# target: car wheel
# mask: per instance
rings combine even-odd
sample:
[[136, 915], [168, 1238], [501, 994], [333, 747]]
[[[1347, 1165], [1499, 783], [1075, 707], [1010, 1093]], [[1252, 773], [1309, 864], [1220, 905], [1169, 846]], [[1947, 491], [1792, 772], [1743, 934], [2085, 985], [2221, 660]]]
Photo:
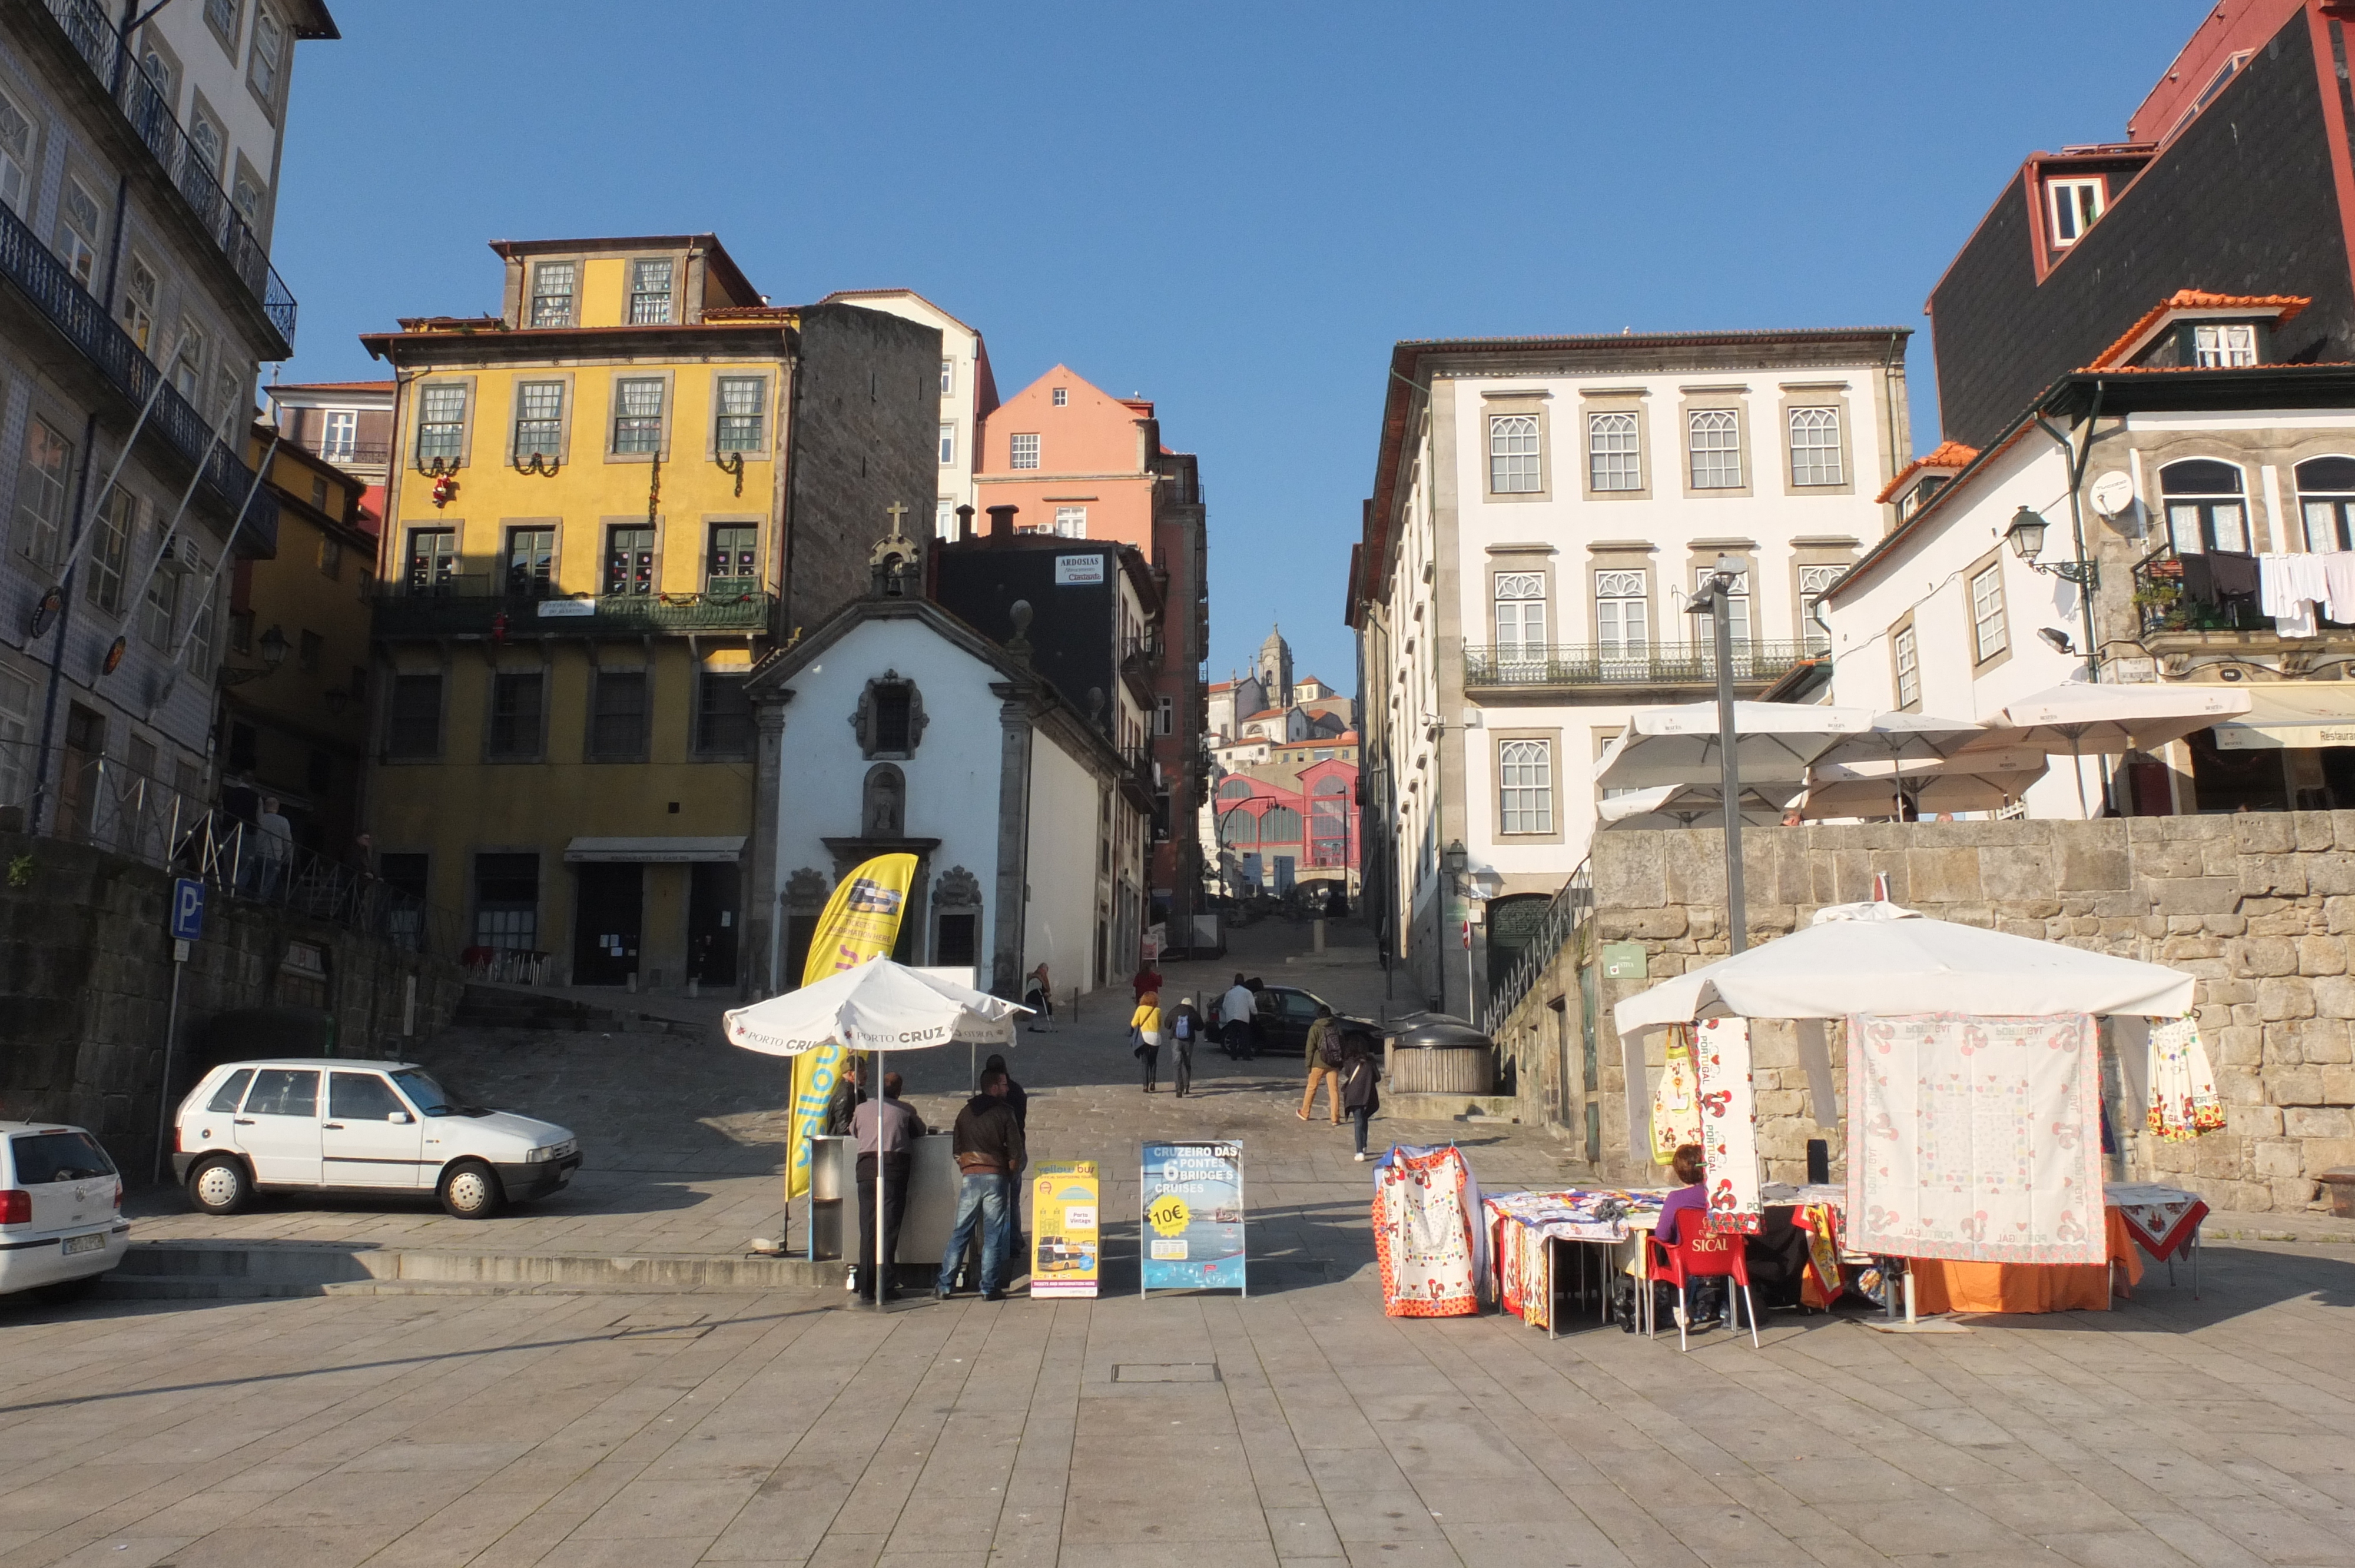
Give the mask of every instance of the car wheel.
[[186, 1189], [194, 1206], [203, 1213], [218, 1215], [235, 1214], [247, 1206], [252, 1196], [252, 1181], [243, 1164], [232, 1156], [215, 1156], [200, 1162], [189, 1172]]
[[440, 1189], [441, 1202], [452, 1216], [466, 1219], [484, 1219], [496, 1214], [503, 1204], [503, 1194], [496, 1174], [485, 1163], [475, 1160], [464, 1160], [453, 1165], [443, 1177]]

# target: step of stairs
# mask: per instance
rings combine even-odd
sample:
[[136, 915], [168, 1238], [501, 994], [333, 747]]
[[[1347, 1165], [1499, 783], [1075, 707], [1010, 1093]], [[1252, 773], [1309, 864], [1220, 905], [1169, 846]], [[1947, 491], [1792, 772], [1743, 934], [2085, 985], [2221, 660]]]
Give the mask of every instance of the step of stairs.
[[[99, 1280], [98, 1294], [115, 1299], [236, 1299], [352, 1294], [640, 1294], [841, 1290], [845, 1266], [839, 1260], [816, 1261], [799, 1256], [500, 1253], [263, 1241], [133, 1243], [123, 1266]], [[903, 1288], [929, 1281], [929, 1269], [900, 1266]]]

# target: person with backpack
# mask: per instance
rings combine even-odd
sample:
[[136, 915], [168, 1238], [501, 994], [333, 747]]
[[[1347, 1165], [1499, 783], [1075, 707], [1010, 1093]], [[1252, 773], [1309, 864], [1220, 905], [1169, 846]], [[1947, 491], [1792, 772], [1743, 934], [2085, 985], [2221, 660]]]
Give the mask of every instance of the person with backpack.
[[1341, 1046], [1345, 1056], [1339, 1078], [1342, 1104], [1348, 1109], [1354, 1124], [1356, 1161], [1362, 1162], [1368, 1158], [1366, 1150], [1368, 1126], [1371, 1115], [1379, 1109], [1379, 1069], [1372, 1053], [1372, 1041], [1361, 1032], [1351, 1031], [1342, 1037]]
[[1331, 1124], [1337, 1126], [1341, 1122], [1340, 1071], [1345, 1060], [1340, 1044], [1339, 1031], [1329, 1006], [1319, 1004], [1316, 1017], [1307, 1032], [1305, 1052], [1307, 1073], [1306, 1087], [1296, 1118], [1307, 1122], [1319, 1084], [1327, 1086]]
[[1167, 1032], [1173, 1049], [1173, 1076], [1176, 1095], [1179, 1097], [1187, 1097], [1190, 1090], [1193, 1048], [1202, 1031], [1202, 1022], [1196, 1012], [1192, 1001], [1182, 1000], [1167, 1020]]

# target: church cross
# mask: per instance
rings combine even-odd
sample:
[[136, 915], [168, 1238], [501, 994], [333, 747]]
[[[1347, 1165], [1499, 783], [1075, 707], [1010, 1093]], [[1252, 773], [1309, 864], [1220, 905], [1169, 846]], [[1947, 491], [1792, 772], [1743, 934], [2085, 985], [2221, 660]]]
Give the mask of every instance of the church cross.
[[892, 519], [893, 534], [897, 535], [903, 532], [902, 518], [911, 509], [903, 503], [895, 502], [884, 509]]

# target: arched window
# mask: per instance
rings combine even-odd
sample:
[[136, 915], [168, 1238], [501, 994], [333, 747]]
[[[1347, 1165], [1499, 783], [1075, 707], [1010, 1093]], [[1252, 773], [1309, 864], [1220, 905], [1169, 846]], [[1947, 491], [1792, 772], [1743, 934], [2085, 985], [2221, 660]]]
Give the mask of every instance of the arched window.
[[1504, 833], [1545, 832], [1552, 832], [1550, 747], [1546, 740], [1508, 740], [1498, 747], [1498, 761], [1501, 829]]
[[1255, 846], [1261, 838], [1258, 818], [1247, 811], [1236, 810], [1225, 812], [1219, 820], [1219, 840], [1223, 846]]
[[1252, 792], [1252, 786], [1250, 780], [1242, 779], [1231, 779], [1220, 785], [1220, 797], [1223, 800], [1237, 800], [1247, 799]]
[[1547, 641], [1545, 580], [1541, 573], [1497, 573], [1494, 577], [1497, 655], [1499, 661], [1542, 660]]
[[1288, 807], [1273, 806], [1267, 810], [1260, 819], [1259, 829], [1262, 842], [1272, 844], [1285, 844], [1298, 842], [1302, 836], [1302, 820], [1299, 811]]
[[2245, 554], [2251, 551], [2243, 476], [2239, 467], [2215, 460], [2193, 459], [2168, 464], [2160, 470], [2160, 482], [2171, 537], [2177, 549]]
[[1489, 421], [1490, 440], [1491, 491], [1499, 494], [1541, 493], [1540, 422], [1534, 415], [1493, 416]]
[[2307, 551], [2332, 552], [2355, 549], [2355, 457], [2335, 456], [2308, 460], [2295, 468]]

